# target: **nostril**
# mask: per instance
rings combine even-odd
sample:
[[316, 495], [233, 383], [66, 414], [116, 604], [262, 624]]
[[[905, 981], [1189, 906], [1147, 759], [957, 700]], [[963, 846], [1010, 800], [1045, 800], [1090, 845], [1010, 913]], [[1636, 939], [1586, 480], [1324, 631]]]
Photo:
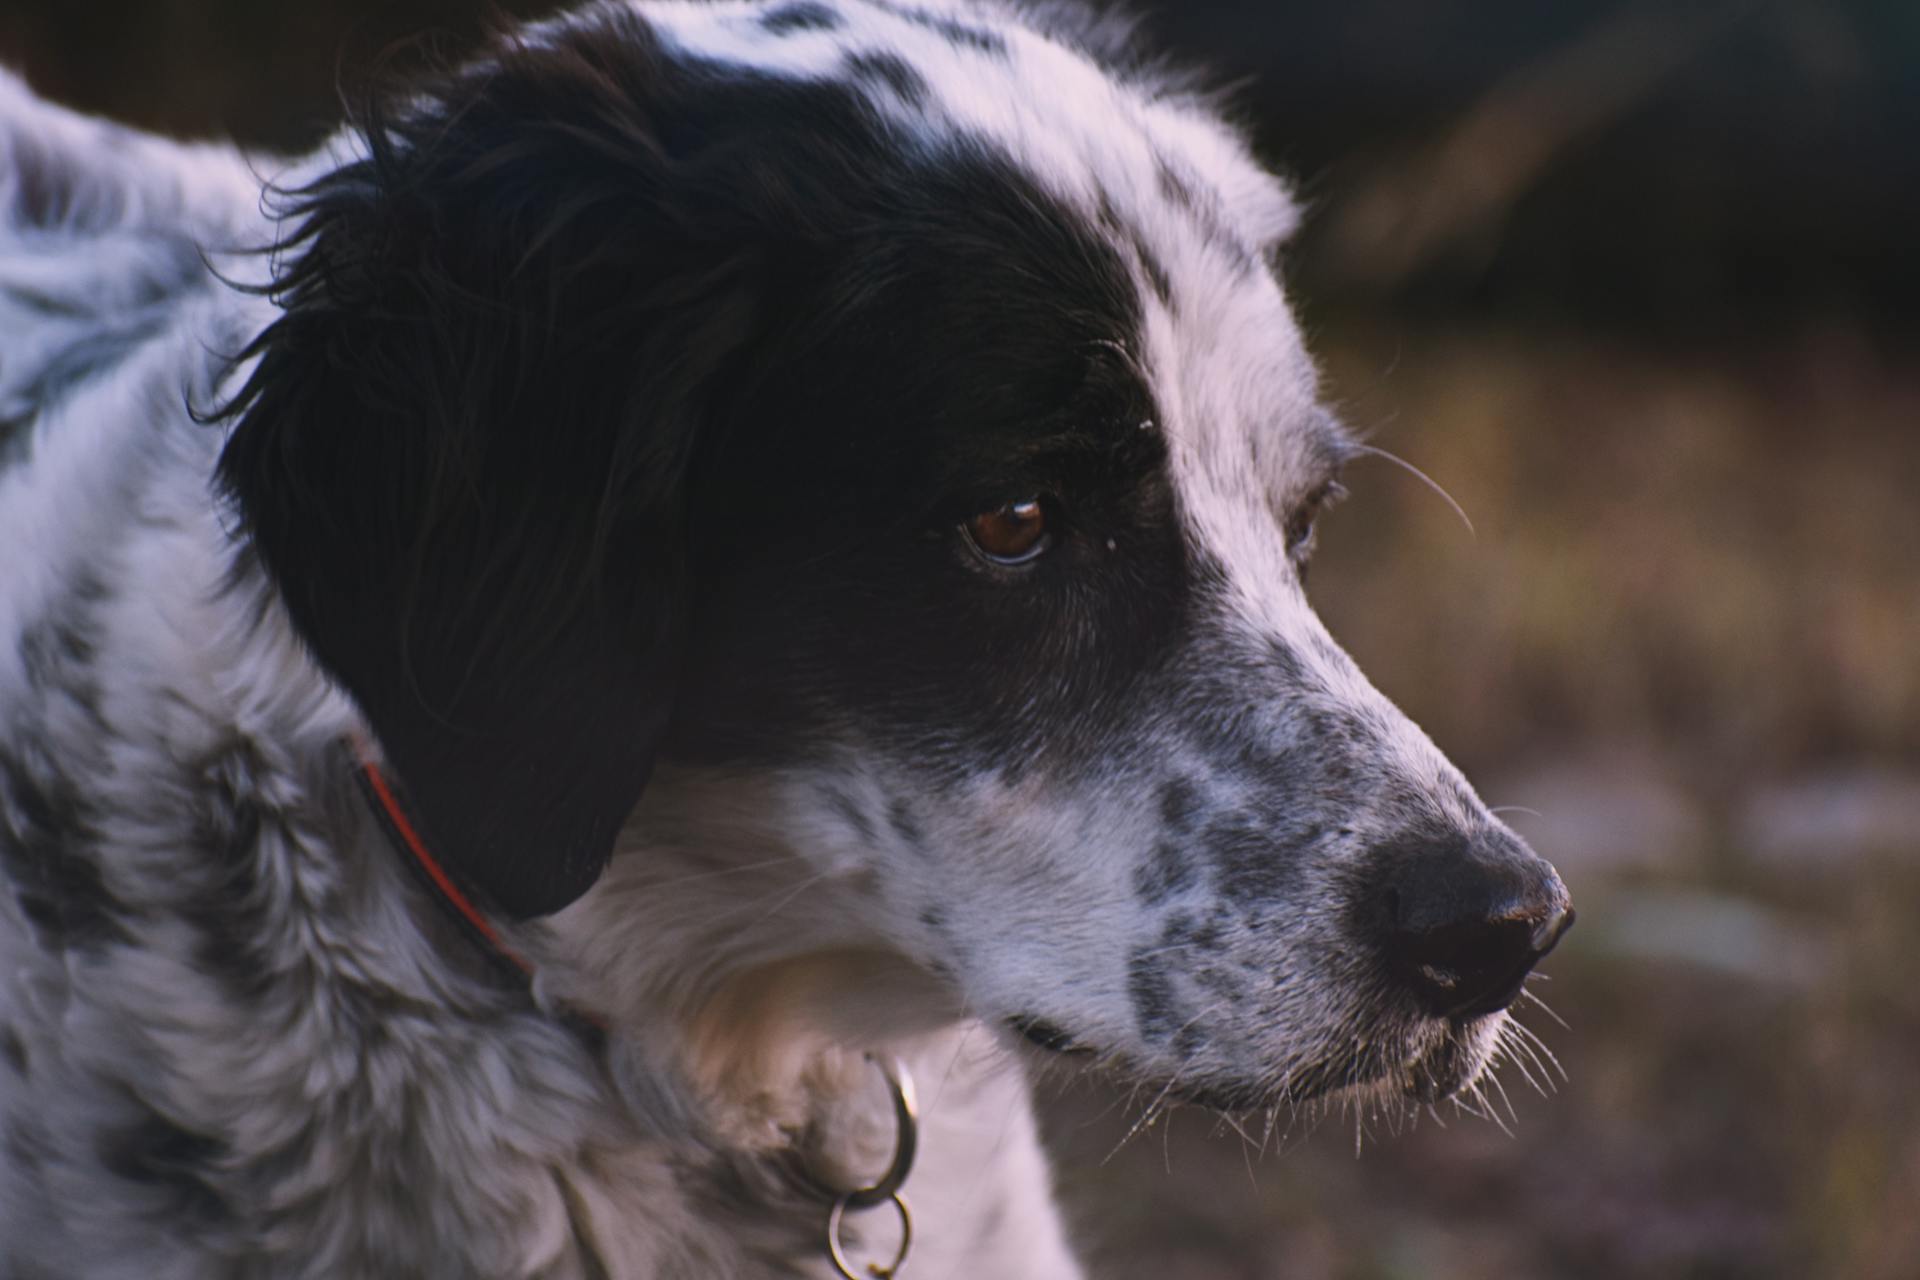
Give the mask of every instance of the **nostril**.
[[1534, 965], [1554, 948], [1574, 922], [1564, 889], [1550, 867], [1522, 847], [1505, 857], [1489, 858], [1482, 851], [1450, 850], [1399, 863], [1388, 885], [1379, 888], [1387, 958], [1393, 971], [1431, 1015], [1457, 1019], [1481, 1016], [1504, 1009], [1516, 999]]
[[1535, 926], [1531, 940], [1535, 955], [1535, 962], [1549, 954], [1575, 922], [1577, 912], [1569, 905], [1564, 907], [1556, 907]]
[[1539, 954], [1533, 947], [1533, 927], [1524, 921], [1492, 921], [1395, 933], [1390, 947], [1402, 976], [1435, 1016], [1464, 1017], [1493, 1012], [1511, 1003]]

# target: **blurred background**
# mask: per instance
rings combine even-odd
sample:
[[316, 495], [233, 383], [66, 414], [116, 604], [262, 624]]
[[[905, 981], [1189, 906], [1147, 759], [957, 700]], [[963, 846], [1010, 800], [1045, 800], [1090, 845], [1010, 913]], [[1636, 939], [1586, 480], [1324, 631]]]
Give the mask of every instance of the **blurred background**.
[[[1089, 1085], [1047, 1091], [1066, 1201], [1105, 1278], [1173, 1280], [1478, 1277], [1920, 1277], [1920, 346], [1920, 5], [1910, 0], [1699, 2], [1480, 0], [1165, 1], [1140, 8], [1153, 41], [1220, 74], [1269, 161], [1299, 178], [1312, 218], [1287, 261], [1292, 290], [1348, 420], [1444, 484], [1473, 519], [1472, 533], [1418, 481], [1380, 461], [1354, 468], [1351, 500], [1325, 522], [1312, 593], [1364, 668], [1453, 755], [1571, 884], [1582, 919], [1533, 989], [1553, 1007], [1518, 1010], [1567, 1070], [1541, 1093], [1510, 1063], [1494, 1121], [1443, 1112], [1399, 1133], [1337, 1116], [1259, 1146], [1190, 1110], [1121, 1145], [1132, 1119], [1121, 1098]], [[397, 37], [429, 31], [449, 50], [475, 38], [483, 19], [472, 0], [4, 0], [0, 58], [56, 98], [160, 129], [288, 149], [314, 144], [338, 115], [336, 87]]]

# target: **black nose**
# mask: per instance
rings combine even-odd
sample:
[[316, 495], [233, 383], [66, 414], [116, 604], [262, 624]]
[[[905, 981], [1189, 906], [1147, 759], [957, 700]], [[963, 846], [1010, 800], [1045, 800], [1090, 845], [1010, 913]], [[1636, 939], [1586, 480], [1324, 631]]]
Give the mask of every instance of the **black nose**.
[[1519, 995], [1527, 974], [1558, 942], [1575, 920], [1568, 893], [1552, 867], [1510, 834], [1496, 829], [1477, 836], [1402, 842], [1380, 852], [1374, 918], [1386, 924], [1385, 950], [1392, 970], [1432, 1015], [1459, 1019], [1485, 1015], [1508, 1007]]

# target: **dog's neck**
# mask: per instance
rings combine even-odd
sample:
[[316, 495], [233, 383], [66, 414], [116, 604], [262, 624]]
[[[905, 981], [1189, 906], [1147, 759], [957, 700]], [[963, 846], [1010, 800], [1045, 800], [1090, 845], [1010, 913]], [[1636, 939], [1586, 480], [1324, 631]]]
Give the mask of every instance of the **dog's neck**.
[[[768, 1153], [838, 1125], [859, 1132], [887, 1119], [883, 1096], [875, 1092], [867, 1055], [905, 1053], [965, 1021], [954, 989], [859, 928], [873, 917], [871, 879], [861, 872], [822, 869], [802, 859], [774, 830], [743, 825], [739, 812], [777, 812], [776, 806], [740, 806], [738, 778], [726, 782], [729, 807], [712, 802], [717, 779], [667, 766], [658, 772], [605, 877], [582, 900], [520, 934], [539, 967], [540, 995], [597, 1013], [651, 1058], [650, 1069], [684, 1084], [714, 1138], [736, 1149]], [[730, 826], [716, 829], [706, 814], [727, 813]], [[855, 1120], [842, 1114], [851, 1099], [866, 1116]]]

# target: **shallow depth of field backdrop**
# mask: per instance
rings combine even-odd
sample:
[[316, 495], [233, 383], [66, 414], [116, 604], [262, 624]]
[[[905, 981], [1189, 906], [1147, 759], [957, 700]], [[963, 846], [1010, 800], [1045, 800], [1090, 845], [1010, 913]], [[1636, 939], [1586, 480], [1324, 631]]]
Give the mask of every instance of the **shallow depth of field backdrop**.
[[[1205, 1114], [1185, 1110], [1110, 1156], [1130, 1118], [1113, 1094], [1089, 1085], [1046, 1090], [1064, 1197], [1104, 1276], [1164, 1280], [1348, 1277], [1915, 1277], [1920, 1272], [1920, 347], [1920, 5], [1907, 0], [1662, 3], [1512, 0], [1162, 1], [1146, 10], [1160, 44], [1223, 73], [1269, 160], [1298, 176], [1314, 211], [1287, 272], [1338, 401], [1355, 424], [1442, 482], [1473, 517], [1473, 535], [1425, 488], [1383, 462], [1354, 468], [1351, 500], [1325, 522], [1312, 591], [1339, 637], [1500, 806], [1570, 882], [1582, 919], [1536, 986], [1566, 1023], [1520, 1008], [1567, 1070], [1550, 1098], [1509, 1065], [1497, 1123], [1445, 1113], [1398, 1135], [1333, 1119], [1259, 1154]], [[52, 96], [158, 128], [286, 149], [313, 144], [336, 115], [335, 87], [397, 36], [432, 29], [456, 49], [479, 29], [475, 0], [4, 0], [0, 58]]]

